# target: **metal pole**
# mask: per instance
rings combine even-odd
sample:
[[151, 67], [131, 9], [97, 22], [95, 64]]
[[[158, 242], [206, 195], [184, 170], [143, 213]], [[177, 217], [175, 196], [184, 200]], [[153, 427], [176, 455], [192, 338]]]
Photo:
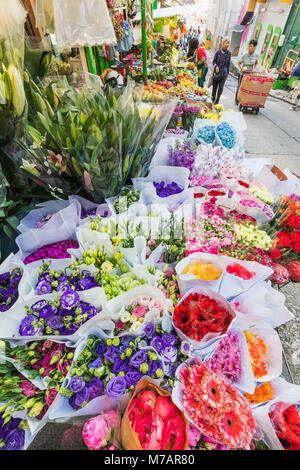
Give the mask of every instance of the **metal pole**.
[[146, 82], [147, 78], [147, 40], [146, 19], [146, 0], [141, 0], [141, 16], [142, 36], [142, 51], [143, 71], [143, 77]]

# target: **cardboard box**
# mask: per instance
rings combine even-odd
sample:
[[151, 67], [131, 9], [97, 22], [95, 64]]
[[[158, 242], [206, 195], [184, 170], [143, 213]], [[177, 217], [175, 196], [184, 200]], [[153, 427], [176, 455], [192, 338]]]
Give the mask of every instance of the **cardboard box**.
[[274, 81], [272, 78], [259, 75], [244, 75], [239, 91], [238, 96], [238, 101], [243, 105], [255, 106], [260, 107], [264, 107], [266, 101], [272, 88]]

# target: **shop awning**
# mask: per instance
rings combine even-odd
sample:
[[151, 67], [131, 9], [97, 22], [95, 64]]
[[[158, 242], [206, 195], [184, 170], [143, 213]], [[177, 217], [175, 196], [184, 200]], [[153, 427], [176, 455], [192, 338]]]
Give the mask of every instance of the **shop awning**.
[[[155, 19], [171, 17], [178, 15], [182, 15], [185, 16], [191, 13], [201, 13], [204, 9], [199, 5], [178, 6], [179, 6], [167, 8], [162, 8], [153, 10], [153, 18]], [[141, 14], [142, 13], [138, 12], [134, 20], [136, 21], [140, 21], [141, 19]]]

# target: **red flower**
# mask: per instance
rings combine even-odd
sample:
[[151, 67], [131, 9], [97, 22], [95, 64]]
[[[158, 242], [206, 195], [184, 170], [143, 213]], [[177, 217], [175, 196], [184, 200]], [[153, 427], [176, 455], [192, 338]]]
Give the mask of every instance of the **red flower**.
[[274, 249], [270, 251], [270, 255], [271, 255], [273, 259], [277, 259], [277, 260], [281, 258], [281, 254], [279, 250], [278, 249]]
[[278, 232], [277, 237], [279, 240], [280, 245], [284, 247], [291, 247], [291, 240], [289, 232]]
[[221, 334], [225, 333], [233, 318], [229, 311], [219, 305], [216, 300], [202, 294], [194, 293], [186, 297], [180, 304], [175, 307], [174, 314], [174, 325], [188, 337], [200, 342], [207, 333], [214, 333]]
[[296, 216], [295, 214], [291, 214], [287, 219], [285, 222], [285, 224], [286, 224], [293, 228], [300, 228], [300, 216]]

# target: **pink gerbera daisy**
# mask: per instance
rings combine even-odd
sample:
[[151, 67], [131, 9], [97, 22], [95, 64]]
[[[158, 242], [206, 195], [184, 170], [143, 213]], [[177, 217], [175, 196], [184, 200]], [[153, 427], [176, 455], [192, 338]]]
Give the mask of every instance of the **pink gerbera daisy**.
[[218, 440], [221, 439], [222, 443], [227, 444], [230, 448], [235, 449], [239, 448], [243, 439], [244, 435], [245, 426], [241, 419], [239, 414], [234, 411], [224, 413], [219, 421], [219, 429], [220, 435]]
[[201, 385], [202, 393], [201, 393], [203, 401], [213, 408], [220, 408], [223, 404], [223, 399], [225, 388], [221, 380], [216, 374], [211, 374], [206, 376]]

